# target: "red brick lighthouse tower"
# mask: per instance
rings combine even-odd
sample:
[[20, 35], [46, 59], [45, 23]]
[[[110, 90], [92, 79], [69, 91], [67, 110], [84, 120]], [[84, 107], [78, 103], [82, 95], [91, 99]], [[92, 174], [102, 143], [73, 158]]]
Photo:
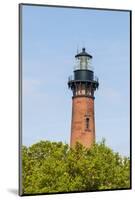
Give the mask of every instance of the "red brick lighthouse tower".
[[98, 87], [99, 86], [98, 79], [94, 77], [94, 72], [91, 64], [92, 58], [92, 56], [85, 51], [85, 48], [83, 48], [81, 53], [80, 53], [76, 55], [75, 54], [76, 64], [74, 72], [74, 77], [69, 77], [68, 85], [71, 89], [73, 93], [72, 102], [72, 115], [71, 128], [71, 132], [70, 147], [74, 147], [77, 141], [86, 147], [89, 147], [94, 143], [95, 139], [95, 126], [94, 105], [94, 92]]

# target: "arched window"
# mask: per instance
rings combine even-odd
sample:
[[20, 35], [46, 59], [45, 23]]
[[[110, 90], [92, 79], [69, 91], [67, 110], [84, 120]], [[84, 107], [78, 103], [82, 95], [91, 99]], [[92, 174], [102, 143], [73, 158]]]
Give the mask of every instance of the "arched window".
[[89, 118], [87, 116], [86, 121], [86, 129], [89, 129]]

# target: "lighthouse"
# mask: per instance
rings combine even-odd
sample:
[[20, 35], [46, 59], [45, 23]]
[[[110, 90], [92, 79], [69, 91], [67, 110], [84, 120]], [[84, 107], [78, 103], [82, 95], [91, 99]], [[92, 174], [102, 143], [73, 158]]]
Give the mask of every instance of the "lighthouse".
[[68, 86], [72, 91], [73, 94], [72, 99], [72, 109], [71, 130], [70, 145], [73, 149], [77, 141], [87, 148], [90, 148], [93, 143], [95, 142], [95, 121], [94, 102], [94, 98], [95, 100], [94, 93], [97, 88], [98, 88], [99, 84], [98, 78], [94, 76], [94, 70], [92, 66], [92, 55], [88, 54], [85, 49], [86, 48], [82, 48], [82, 52], [78, 53], [75, 57], [75, 68], [73, 72], [73, 76], [70, 76], [68, 80]]

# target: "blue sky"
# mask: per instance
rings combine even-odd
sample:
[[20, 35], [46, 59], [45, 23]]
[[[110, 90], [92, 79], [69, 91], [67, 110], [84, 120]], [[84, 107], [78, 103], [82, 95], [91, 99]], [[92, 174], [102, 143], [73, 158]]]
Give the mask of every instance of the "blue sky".
[[101, 141], [102, 138], [106, 138], [106, 144], [123, 155], [129, 155], [130, 137], [130, 115], [129, 111], [130, 107], [130, 57], [129, 52], [130, 48], [129, 43], [129, 12], [110, 11], [82, 9], [30, 6], [23, 6], [22, 24], [23, 28], [22, 35], [22, 42], [23, 90], [23, 145], [30, 145], [41, 140], [62, 141], [69, 144], [70, 138], [71, 112], [72, 106], [72, 93], [67, 87], [68, 76], [72, 74], [75, 60], [74, 57], [77, 51], [77, 47], [81, 52], [81, 48], [85, 46], [87, 52], [93, 56], [93, 64], [96, 74], [99, 78], [100, 85], [99, 90], [95, 92], [95, 112], [96, 134], [96, 142]]

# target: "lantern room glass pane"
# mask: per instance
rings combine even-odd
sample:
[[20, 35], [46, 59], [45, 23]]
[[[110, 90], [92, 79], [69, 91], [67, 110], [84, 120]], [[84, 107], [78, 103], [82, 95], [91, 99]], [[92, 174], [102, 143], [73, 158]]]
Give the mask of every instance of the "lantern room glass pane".
[[88, 69], [88, 60], [86, 56], [81, 56], [80, 59], [80, 69]]
[[88, 58], [90, 57], [85, 56], [81, 56], [77, 58], [76, 57], [75, 66], [75, 70], [79, 69], [84, 70], [93, 70], [92, 63], [92, 59]]

